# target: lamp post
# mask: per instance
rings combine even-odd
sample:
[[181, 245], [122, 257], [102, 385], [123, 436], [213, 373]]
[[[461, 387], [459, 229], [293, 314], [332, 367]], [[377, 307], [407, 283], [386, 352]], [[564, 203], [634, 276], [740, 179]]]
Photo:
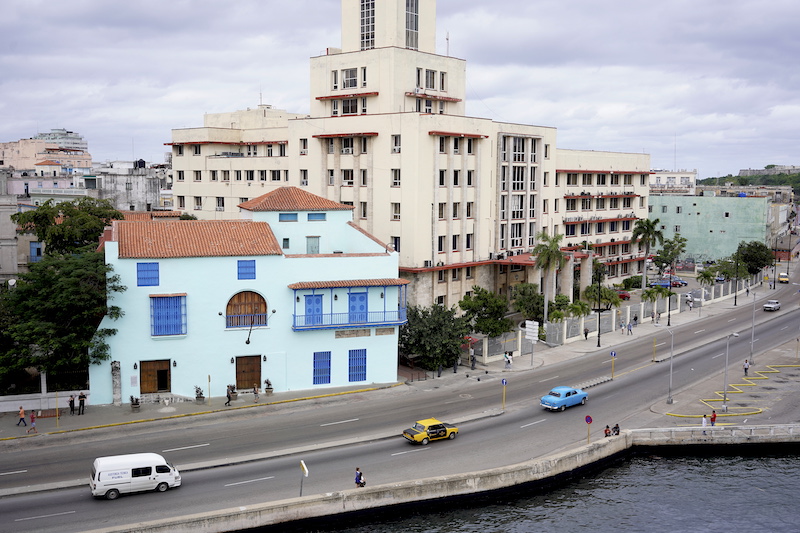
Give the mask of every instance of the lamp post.
[[737, 249], [737, 254], [735, 260], [735, 274], [734, 297], [734, 306], [737, 306], [738, 286], [739, 277], [738, 276], [738, 251]]
[[601, 315], [600, 317], [601, 309], [601, 301], [600, 278], [600, 270], [604, 267], [598, 263], [598, 271], [596, 272], [597, 282], [597, 293], [598, 291], [597, 300], [598, 305], [597, 312], [598, 317], [597, 320], [597, 348], [601, 347], [600, 341], [601, 337]]
[[673, 366], [674, 344], [674, 336], [673, 332], [669, 329], [665, 330], [671, 335], [670, 358], [669, 388], [668, 397], [666, 403], [671, 405], [673, 402], [672, 394], [673, 378]]
[[774, 257], [773, 270], [773, 274], [772, 289], [775, 290], [777, 283], [777, 273], [778, 251], [777, 247], [778, 245], [778, 237], [776, 236], [775, 240]]
[[756, 291], [751, 291], [753, 298], [752, 321], [751, 333], [750, 354], [750, 359], [749, 359], [751, 366], [754, 365], [753, 356], [754, 358], [754, 331], [755, 323], [756, 295]]
[[723, 412], [727, 412], [727, 399], [728, 377], [729, 353], [729, 343], [731, 337], [739, 337], [739, 334], [736, 332], [732, 332], [726, 336], [726, 353], [725, 358], [724, 381], [723, 404]]

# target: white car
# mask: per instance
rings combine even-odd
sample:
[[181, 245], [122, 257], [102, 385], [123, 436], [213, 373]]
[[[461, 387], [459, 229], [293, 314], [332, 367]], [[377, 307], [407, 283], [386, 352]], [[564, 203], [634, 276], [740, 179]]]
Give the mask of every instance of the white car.
[[768, 300], [763, 306], [764, 311], [775, 311], [780, 310], [781, 306], [780, 302], [777, 300]]

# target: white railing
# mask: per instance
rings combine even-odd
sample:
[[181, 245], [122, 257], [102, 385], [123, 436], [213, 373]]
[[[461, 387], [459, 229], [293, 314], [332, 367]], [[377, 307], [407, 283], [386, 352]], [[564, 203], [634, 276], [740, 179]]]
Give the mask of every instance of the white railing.
[[665, 443], [676, 444], [687, 441], [708, 440], [716, 440], [725, 442], [747, 440], [757, 441], [761, 439], [772, 442], [784, 442], [800, 441], [800, 424], [770, 425], [722, 425], [702, 427], [699, 422], [695, 425], [671, 428], [650, 428], [630, 430], [633, 440], [633, 444], [643, 445]]

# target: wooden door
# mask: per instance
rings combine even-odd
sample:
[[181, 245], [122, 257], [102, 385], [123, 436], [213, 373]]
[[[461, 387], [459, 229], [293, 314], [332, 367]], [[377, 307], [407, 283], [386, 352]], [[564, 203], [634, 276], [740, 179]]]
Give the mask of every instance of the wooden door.
[[164, 392], [169, 392], [171, 388], [170, 360], [158, 360], [156, 361], [142, 361], [140, 364], [140, 394]]
[[236, 358], [236, 388], [241, 391], [252, 390], [255, 385], [262, 389], [261, 378], [261, 356], [241, 356]]

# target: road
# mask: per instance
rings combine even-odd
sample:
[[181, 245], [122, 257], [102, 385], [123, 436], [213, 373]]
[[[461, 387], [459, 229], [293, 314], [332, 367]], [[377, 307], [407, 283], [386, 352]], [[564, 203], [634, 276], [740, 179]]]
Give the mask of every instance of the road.
[[[652, 363], [654, 339], [651, 335], [617, 349], [613, 380], [589, 389], [589, 404], [560, 413], [543, 412], [537, 400], [553, 385], [579, 383], [611, 373], [611, 359], [607, 350], [531, 371], [486, 376], [479, 382], [472, 377], [461, 381], [432, 380], [415, 385], [295, 404], [265, 412], [209, 415], [149, 424], [142, 427], [82, 432], [83, 442], [60, 445], [56, 436], [52, 445], [5, 450], [0, 459], [0, 489], [87, 477], [91, 463], [95, 456], [156, 450], [178, 466], [201, 462], [234, 463], [244, 455], [254, 460], [224, 467], [183, 472], [184, 487], [161, 494], [144, 494], [112, 501], [91, 499], [87, 486], [0, 499], [1, 530], [26, 531], [81, 531], [98, 527], [241, 506], [300, 495], [300, 459], [309, 466], [310, 476], [304, 480], [303, 494], [315, 494], [353, 488], [353, 469], [360, 465], [371, 485], [477, 470], [515, 463], [585, 442], [587, 435], [586, 414], [593, 416], [592, 438], [599, 437], [605, 424], [619, 423], [623, 428], [650, 427], [684, 422], [650, 411], [649, 406], [666, 401], [669, 379], [667, 363]], [[720, 373], [725, 359], [725, 336], [734, 330], [742, 334], [730, 341], [729, 376], [741, 376], [741, 362], [750, 356], [751, 305], [676, 329], [673, 392]], [[800, 309], [788, 304], [778, 314], [756, 311], [755, 354], [797, 337]], [[431, 416], [449, 420], [472, 419], [459, 425], [462, 433], [453, 441], [435, 442], [426, 447], [410, 445], [398, 434], [414, 420]], [[772, 423], [796, 421], [796, 401], [781, 402], [770, 413]], [[661, 356], [669, 352], [670, 335], [665, 331], [656, 336], [656, 348]], [[502, 396], [501, 376], [508, 378], [505, 412], [498, 417]], [[326, 449], [321, 446], [334, 440], [351, 444]]]

